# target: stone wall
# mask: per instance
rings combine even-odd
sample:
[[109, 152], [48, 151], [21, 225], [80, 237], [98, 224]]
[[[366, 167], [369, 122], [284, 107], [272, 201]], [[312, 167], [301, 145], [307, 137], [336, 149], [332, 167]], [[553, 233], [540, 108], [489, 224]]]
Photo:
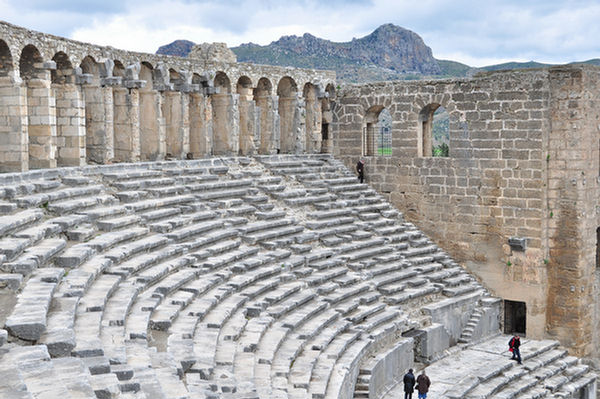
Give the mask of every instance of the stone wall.
[[[28, 30], [0, 21], [0, 131], [3, 145], [0, 154], [0, 171], [23, 171], [33, 168], [64, 166], [78, 166], [86, 163], [129, 162], [170, 158], [189, 158], [218, 155], [288, 152], [304, 152], [307, 143], [320, 142], [306, 126], [321, 126], [314, 118], [321, 115], [322, 102], [334, 97], [335, 76], [333, 72], [238, 63], [233, 59], [203, 56], [183, 58], [131, 52], [83, 43]], [[310, 114], [305, 113], [303, 96], [307, 96], [312, 108]], [[321, 152], [320, 144], [312, 144], [309, 152]], [[285, 141], [281, 143], [280, 126], [285, 128]], [[278, 108], [276, 104], [283, 101], [287, 106]], [[279, 90], [282, 83], [287, 89], [284, 93]]]
[[[344, 87], [339, 91], [334, 110], [334, 154], [351, 167], [365, 154], [363, 134], [367, 131], [369, 115], [387, 108], [392, 117], [392, 156], [366, 156], [366, 178], [368, 183], [391, 200], [413, 222], [437, 240], [438, 244], [459, 259], [497, 295], [505, 299], [525, 302], [527, 307], [527, 336], [539, 338], [550, 336], [559, 339], [578, 354], [595, 354], [593, 332], [597, 324], [589, 315], [597, 313], [594, 283], [598, 185], [598, 93], [597, 68], [576, 66], [524, 71], [509, 71], [481, 74], [471, 79], [409, 82], [389, 82]], [[431, 137], [427, 117], [440, 105], [449, 113], [450, 157], [431, 157], [427, 152]], [[527, 243], [524, 250], [509, 246], [509, 237]]]

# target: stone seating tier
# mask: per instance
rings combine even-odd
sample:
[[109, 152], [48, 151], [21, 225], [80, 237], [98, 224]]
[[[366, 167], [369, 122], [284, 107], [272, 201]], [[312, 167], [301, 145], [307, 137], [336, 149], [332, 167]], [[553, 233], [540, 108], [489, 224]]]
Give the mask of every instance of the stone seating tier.
[[[100, 166], [0, 175], [0, 288], [16, 298], [0, 331], [0, 369], [5, 377], [0, 384], [1, 397], [130, 398], [350, 398], [368, 391], [380, 398], [395, 381], [398, 373], [389, 373], [385, 367], [413, 366], [414, 358], [434, 360], [452, 351], [449, 344], [479, 342], [499, 329], [482, 322], [499, 309], [498, 302], [488, 298], [485, 289], [375, 192], [329, 155], [297, 156], [274, 155], [251, 158], [229, 158]], [[595, 375], [553, 343], [546, 350], [523, 354], [530, 362], [528, 373], [511, 371], [500, 362], [460, 395], [476, 398], [501, 392], [504, 397], [537, 397], [548, 390], [562, 397], [576, 397], [595, 383]], [[448, 311], [465, 314], [462, 320], [443, 326]], [[459, 397], [458, 386], [447, 386], [445, 397]], [[508, 377], [516, 381], [510, 395], [503, 382]]]

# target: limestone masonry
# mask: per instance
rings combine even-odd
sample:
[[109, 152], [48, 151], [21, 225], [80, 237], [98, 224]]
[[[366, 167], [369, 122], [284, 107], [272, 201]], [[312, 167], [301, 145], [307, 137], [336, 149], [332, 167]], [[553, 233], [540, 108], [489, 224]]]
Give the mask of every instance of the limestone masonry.
[[[599, 300], [600, 68], [580, 66], [481, 74], [469, 79], [380, 83], [337, 86], [333, 72], [238, 63], [223, 43], [200, 44], [185, 58], [136, 53], [67, 40], [0, 22], [0, 172], [0, 230], [0, 398], [134, 398], [138, 399], [255, 398], [398, 398], [402, 393], [401, 377], [409, 367], [427, 370], [433, 381], [431, 398], [596, 398], [596, 364], [600, 342]], [[432, 157], [434, 113], [442, 106], [449, 116], [449, 157]], [[523, 367], [508, 358], [506, 334], [522, 333]], [[360, 157], [366, 159], [366, 184], [358, 183], [353, 168]]]

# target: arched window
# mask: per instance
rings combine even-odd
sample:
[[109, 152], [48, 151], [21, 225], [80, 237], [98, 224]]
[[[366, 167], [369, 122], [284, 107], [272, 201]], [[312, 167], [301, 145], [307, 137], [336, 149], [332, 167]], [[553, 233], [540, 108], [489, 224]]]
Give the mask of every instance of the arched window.
[[439, 104], [432, 103], [424, 107], [419, 114], [420, 136], [418, 150], [419, 156], [426, 157], [447, 157], [450, 155], [449, 140], [449, 119], [447, 111]]
[[376, 105], [368, 109], [364, 119], [362, 139], [362, 155], [367, 156], [392, 156], [392, 120], [391, 115], [387, 109], [380, 105]]

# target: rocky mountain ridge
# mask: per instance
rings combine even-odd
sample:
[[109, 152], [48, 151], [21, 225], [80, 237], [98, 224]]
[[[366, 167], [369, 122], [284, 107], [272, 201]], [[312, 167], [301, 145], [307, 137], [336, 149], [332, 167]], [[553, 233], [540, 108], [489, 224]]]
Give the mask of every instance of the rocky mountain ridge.
[[[301, 36], [284, 36], [266, 46], [250, 43], [231, 48], [239, 62], [248, 62], [260, 64], [334, 70], [339, 80], [350, 83], [389, 80], [410, 80], [414, 79], [460, 77], [469, 76], [478, 71], [489, 71], [503, 69], [515, 69], [550, 66], [532, 61], [523, 63], [515, 62], [476, 68], [455, 61], [439, 60], [433, 57], [432, 51], [417, 33], [392, 24], [384, 24], [368, 35], [361, 38], [355, 38], [348, 42], [335, 42], [319, 38], [307, 33]], [[160, 47], [156, 53], [186, 57], [195, 43], [185, 40], [178, 40], [170, 44]], [[584, 62], [598, 65], [600, 60], [594, 59]]]

